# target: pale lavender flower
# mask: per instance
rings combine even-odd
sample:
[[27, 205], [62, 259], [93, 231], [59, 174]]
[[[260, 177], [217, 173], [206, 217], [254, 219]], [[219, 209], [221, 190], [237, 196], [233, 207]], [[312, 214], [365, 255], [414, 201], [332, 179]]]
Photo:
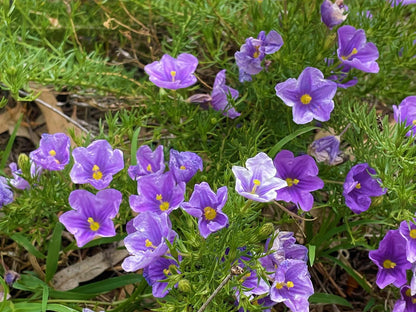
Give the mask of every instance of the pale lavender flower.
[[146, 145], [142, 145], [136, 152], [137, 165], [131, 166], [129, 167], [128, 172], [129, 175], [132, 180], [137, 180], [139, 177], [151, 174], [159, 174], [164, 172], [165, 167], [163, 150], [163, 146], [159, 145], [153, 153], [150, 147]]
[[59, 133], [51, 134], [44, 133], [41, 138], [39, 148], [31, 152], [29, 156], [34, 163], [39, 166], [43, 168], [48, 170], [55, 171], [63, 170], [65, 166], [69, 163], [70, 157], [70, 140], [68, 136], [63, 133]]
[[218, 189], [216, 194], [212, 191], [208, 183], [204, 182], [200, 184], [195, 184], [194, 191], [191, 196], [189, 202], [182, 203], [181, 206], [187, 213], [199, 219], [198, 225], [201, 236], [207, 238], [212, 233], [224, 228], [228, 223], [228, 216], [221, 211], [226, 202], [228, 196], [227, 187], [225, 186]]
[[371, 204], [371, 197], [376, 196], [380, 196], [386, 193], [386, 189], [384, 189], [380, 186], [381, 180], [373, 177], [377, 172], [366, 163], [362, 163], [356, 165], [351, 168], [346, 177], [343, 187], [344, 188], [343, 195], [345, 198], [345, 203], [354, 213], [359, 214], [369, 208]]
[[390, 230], [380, 242], [378, 250], [371, 250], [369, 253], [369, 258], [377, 265], [378, 269], [376, 283], [380, 289], [384, 289], [387, 285], [392, 284], [397, 287], [400, 287], [407, 283], [406, 270], [411, 269], [411, 264], [406, 257], [406, 241], [399, 232], [399, 230]]
[[83, 147], [75, 148], [72, 153], [75, 162], [73, 168], [71, 169], [70, 176], [73, 183], [80, 184], [89, 183], [94, 187], [99, 190], [107, 187], [112, 180], [113, 176], [124, 168], [123, 152], [118, 149], [113, 150], [110, 144], [105, 140], [97, 140], [90, 144], [87, 148]]
[[178, 267], [178, 263], [174, 260], [170, 258], [159, 257], [157, 258], [144, 268], [143, 272], [143, 276], [152, 288], [152, 293], [154, 297], [159, 298], [163, 298], [169, 293], [170, 289], [167, 288], [169, 282], [162, 282], [162, 280], [165, 280], [168, 276], [172, 274], [172, 269]]
[[379, 56], [378, 48], [371, 42], [366, 43], [366, 36], [363, 29], [358, 29], [358, 30], [351, 26], [346, 25], [338, 28], [338, 45], [337, 54], [339, 59], [342, 63], [343, 67], [342, 71], [346, 72], [353, 68], [355, 68], [368, 73], [379, 73], [379, 67], [376, 61]]
[[411, 129], [407, 132], [406, 136], [414, 136], [416, 133], [416, 96], [408, 96], [401, 102], [399, 106], [393, 105], [394, 119], [399, 123], [405, 123], [405, 126], [411, 126]]
[[409, 222], [405, 221], [401, 222], [399, 227], [399, 231], [406, 241], [406, 250], [407, 260], [412, 263], [416, 263], [416, 223], [415, 225], [416, 219], [414, 219], [413, 222]]
[[311, 143], [310, 148], [310, 154], [315, 157], [317, 162], [324, 162], [330, 165], [335, 165], [340, 163], [344, 160], [340, 155], [340, 137], [338, 136], [329, 135], [316, 140]]
[[323, 73], [317, 68], [308, 67], [303, 70], [298, 79], [290, 78], [284, 82], [275, 85], [276, 95], [281, 98], [286, 105], [292, 108], [293, 119], [296, 124], [305, 124], [315, 119], [319, 121], [326, 121], [330, 119], [330, 114], [334, 107], [334, 101], [332, 100], [335, 95], [337, 88], [336, 82], [324, 79]]
[[10, 204], [13, 200], [13, 192], [10, 188], [5, 177], [0, 177], [0, 208], [5, 205]]
[[145, 72], [150, 76], [149, 80], [159, 87], [174, 90], [188, 87], [196, 83], [197, 79], [194, 74], [195, 71], [198, 65], [198, 60], [195, 56], [185, 53], [181, 53], [176, 59], [167, 54], [163, 55], [160, 61], [156, 61], [144, 67]]
[[232, 170], [236, 178], [236, 183], [235, 190], [242, 196], [255, 201], [262, 202], [270, 202], [276, 198], [276, 191], [287, 186], [286, 181], [276, 177], [276, 169], [271, 158], [265, 153], [261, 152], [254, 157], [250, 158], [246, 161], [246, 168], [238, 166], [233, 166]]
[[192, 152], [187, 151], [183, 152], [179, 152], [173, 149], [170, 150], [169, 168], [172, 172], [175, 179], [177, 183], [184, 182], [186, 183], [190, 181], [193, 176], [195, 175], [198, 170], [201, 171], [203, 170], [203, 162], [200, 156]]
[[69, 197], [69, 203], [73, 210], [67, 211], [59, 217], [59, 221], [64, 225], [69, 232], [75, 236], [78, 247], [82, 247], [96, 236], [107, 237], [115, 236], [115, 228], [112, 219], [117, 215], [122, 198], [122, 194], [118, 190], [112, 189], [100, 190], [96, 195], [95, 195], [85, 190], [76, 190], [72, 191]]
[[401, 5], [405, 6], [403, 5], [415, 4], [416, 2], [416, 0], [388, 0], [386, 1], [390, 2], [392, 7], [400, 5]]
[[303, 155], [296, 157], [294, 157], [293, 153], [287, 150], [283, 150], [277, 154], [273, 162], [277, 170], [276, 177], [286, 181], [287, 183], [287, 187], [280, 189], [277, 193], [276, 199], [294, 203], [304, 211], [308, 211], [312, 209], [314, 201], [314, 199], [310, 192], [323, 188], [324, 184], [322, 180], [317, 176], [319, 171], [314, 159], [308, 155]]
[[138, 181], [137, 184], [138, 195], [131, 195], [129, 201], [132, 211], [139, 212], [151, 211], [160, 214], [164, 213], [169, 214], [172, 210], [177, 209], [184, 199], [185, 187], [185, 182], [176, 183], [171, 171], [157, 175], [149, 175], [141, 177]]
[[214, 83], [213, 88], [211, 95], [211, 102], [214, 109], [223, 113], [223, 115], [233, 119], [241, 115], [235, 109], [229, 105], [228, 99], [231, 98], [235, 100], [238, 97], [239, 93], [238, 91], [230, 87], [225, 84], [225, 74], [226, 70], [224, 69], [219, 72], [216, 76]]
[[270, 289], [270, 299], [276, 302], [282, 302], [293, 312], [305, 312], [309, 311], [309, 304], [308, 299], [314, 292], [313, 286], [310, 277], [307, 267], [307, 265], [304, 261], [298, 260], [285, 260], [278, 266], [274, 277], [274, 281]]
[[134, 232], [129, 234], [124, 240], [125, 245], [130, 254], [122, 263], [122, 268], [128, 272], [133, 272], [146, 267], [164, 255], [169, 250], [166, 241], [167, 239], [172, 244], [177, 234], [172, 230], [172, 226], [168, 216], [166, 213], [159, 214], [147, 211], [140, 214], [134, 218], [133, 223], [135, 230]]
[[23, 178], [22, 177], [22, 171], [21, 169], [17, 169], [17, 164], [13, 162], [9, 164], [9, 167], [13, 176], [13, 179], [9, 179], [9, 184], [18, 189], [24, 190], [30, 188], [30, 185], [28, 181]]
[[245, 44], [242, 45], [240, 51], [236, 52], [235, 55], [236, 62], [239, 69], [239, 78], [240, 82], [248, 81], [252, 80], [251, 76], [259, 73], [263, 68], [261, 64], [266, 54], [270, 54], [274, 53], [280, 49], [283, 44], [282, 38], [276, 31], [272, 30], [266, 36], [264, 31], [260, 32], [257, 39], [251, 37], [246, 39]]
[[320, 8], [321, 12], [321, 19], [327, 27], [331, 29], [335, 26], [342, 23], [347, 18], [347, 14], [344, 14], [347, 9], [345, 5], [343, 4], [343, 0], [336, 0], [334, 4], [332, 2], [328, 0], [324, 0]]

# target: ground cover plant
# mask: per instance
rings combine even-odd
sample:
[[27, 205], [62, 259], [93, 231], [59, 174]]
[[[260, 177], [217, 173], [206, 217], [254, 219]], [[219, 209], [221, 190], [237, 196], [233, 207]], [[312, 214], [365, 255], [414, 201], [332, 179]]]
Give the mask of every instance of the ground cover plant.
[[416, 2], [410, 0], [326, 1], [276, 0], [224, 0], [34, 1], [3, 1], [0, 5], [0, 145], [0, 311], [12, 312], [47, 311], [294, 311], [414, 311], [416, 307], [415, 131], [416, 123]]

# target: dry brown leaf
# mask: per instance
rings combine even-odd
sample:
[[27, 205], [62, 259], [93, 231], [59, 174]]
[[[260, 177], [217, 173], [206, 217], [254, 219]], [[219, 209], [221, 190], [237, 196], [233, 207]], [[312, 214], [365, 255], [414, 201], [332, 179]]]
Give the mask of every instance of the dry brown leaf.
[[91, 280], [96, 277], [128, 256], [128, 251], [124, 249], [116, 249], [119, 247], [123, 246], [121, 242], [118, 246], [112, 247], [91, 257], [88, 257], [83, 260], [64, 269], [55, 274], [52, 282], [56, 290], [66, 291], [77, 287], [79, 283]]
[[[8, 108], [6, 105], [6, 111], [0, 115], [0, 134], [4, 133], [4, 132], [8, 131], [11, 136], [17, 123], [17, 122], [23, 112], [23, 108], [20, 102], [17, 102], [16, 106], [12, 108]], [[36, 139], [30, 133], [27, 127], [23, 127], [22, 123], [18, 130], [16, 135], [21, 137], [25, 137], [30, 140], [37, 144]]]

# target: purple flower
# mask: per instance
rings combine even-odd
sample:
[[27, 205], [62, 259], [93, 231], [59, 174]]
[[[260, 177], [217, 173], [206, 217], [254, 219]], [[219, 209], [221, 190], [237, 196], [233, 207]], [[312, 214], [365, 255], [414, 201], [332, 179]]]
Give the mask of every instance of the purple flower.
[[324, 22], [327, 27], [331, 29], [335, 26], [342, 23], [347, 17], [348, 16], [343, 14], [347, 9], [345, 5], [343, 5], [343, 0], [336, 0], [334, 4], [332, 2], [328, 0], [324, 0], [324, 1], [321, 6], [320, 11], [321, 9], [321, 18], [322, 22]]
[[99, 192], [95, 195], [85, 190], [76, 190], [72, 192], [69, 197], [69, 204], [74, 210], [66, 212], [59, 217], [59, 221], [65, 226], [67, 230], [75, 236], [78, 247], [82, 247], [96, 236], [109, 237], [115, 236], [115, 229], [112, 219], [117, 215], [122, 198], [122, 194], [118, 190], [112, 189], [106, 189]]
[[405, 221], [401, 222], [399, 229], [400, 233], [404, 238], [406, 241], [406, 250], [407, 260], [412, 263], [416, 263], [416, 225], [414, 222], [416, 222], [416, 219], [414, 219], [413, 222], [408, 222]]
[[156, 61], [144, 67], [145, 72], [150, 76], [149, 80], [159, 87], [174, 90], [188, 87], [196, 83], [197, 79], [194, 75], [194, 73], [198, 65], [198, 60], [195, 56], [185, 53], [181, 53], [176, 59], [167, 54], [163, 55], [160, 61]]
[[2, 177], [0, 177], [0, 208], [5, 205], [10, 204], [13, 200], [13, 193], [8, 184], [6, 178]]
[[225, 74], [226, 70], [224, 69], [217, 74], [215, 79], [211, 96], [211, 102], [214, 109], [223, 113], [223, 115], [233, 119], [241, 115], [234, 108], [229, 106], [228, 98], [237, 99], [239, 92], [236, 90], [230, 87], [225, 84], [225, 79], [226, 81]]
[[4, 274], [4, 280], [8, 285], [8, 286], [12, 287], [15, 282], [20, 279], [20, 274], [12, 270], [7, 270]]
[[169, 171], [163, 174], [155, 175], [149, 175], [141, 177], [138, 181], [137, 184], [138, 195], [130, 195], [129, 202], [133, 211], [138, 212], [152, 211], [158, 214], [164, 213], [169, 214], [172, 210], [177, 209], [184, 199], [185, 187], [185, 183], [183, 182], [176, 184], [172, 172]]
[[287, 187], [280, 189], [277, 193], [276, 199], [294, 203], [299, 206], [302, 210], [307, 211], [312, 210], [314, 199], [310, 192], [323, 188], [324, 184], [322, 180], [318, 177], [318, 168], [313, 158], [309, 155], [305, 155], [294, 157], [293, 153], [287, 150], [283, 150], [277, 154], [273, 162], [277, 170], [276, 176], [281, 179], [285, 180], [287, 183]]
[[228, 223], [228, 216], [221, 211], [226, 202], [228, 195], [226, 185], [218, 189], [216, 194], [212, 191], [208, 183], [204, 182], [200, 184], [195, 184], [193, 192], [189, 201], [181, 204], [181, 206], [186, 212], [195, 217], [199, 218], [198, 226], [201, 236], [205, 238], [210, 234], [224, 228]]
[[196, 154], [192, 152], [187, 151], [183, 152], [179, 152], [171, 148], [170, 153], [169, 167], [170, 171], [172, 171], [177, 183], [184, 182], [186, 183], [190, 181], [193, 176], [195, 175], [198, 170], [201, 171], [203, 170], [203, 163], [201, 158]]
[[342, 162], [343, 158], [340, 155], [340, 149], [339, 151], [340, 143], [340, 137], [338, 136], [329, 135], [316, 140], [311, 143], [310, 148], [310, 154], [315, 157], [317, 162], [324, 162], [330, 165], [336, 165]]
[[151, 174], [158, 174], [163, 173], [165, 168], [163, 150], [163, 146], [159, 145], [153, 153], [150, 147], [146, 145], [142, 145], [136, 152], [137, 165], [131, 166], [129, 167], [128, 172], [129, 175], [132, 180], [137, 180], [139, 177]]
[[178, 267], [178, 263], [174, 260], [170, 258], [159, 257], [151, 262], [149, 265], [144, 268], [143, 272], [143, 276], [152, 288], [152, 293], [154, 297], [159, 298], [164, 298], [169, 292], [169, 288], [167, 290], [168, 282], [163, 282], [160, 280], [165, 280], [168, 276], [172, 274], [172, 267]]
[[48, 170], [55, 171], [64, 170], [65, 165], [69, 163], [70, 155], [70, 140], [68, 136], [63, 133], [59, 133], [51, 134], [43, 133], [41, 139], [39, 148], [31, 152], [29, 156], [33, 161], [34, 163], [43, 168]]
[[122, 267], [126, 272], [132, 272], [146, 267], [165, 254], [169, 250], [165, 240], [167, 240], [172, 243], [177, 234], [172, 229], [171, 223], [167, 214], [166, 213], [158, 214], [150, 211], [146, 211], [135, 217], [133, 221], [133, 225], [136, 230], [135, 232], [129, 234], [124, 240], [125, 245], [130, 254], [131, 255], [123, 260]]
[[[13, 162], [9, 164], [9, 167], [13, 176], [13, 179], [9, 179], [9, 183], [14, 187], [18, 189], [24, 190], [30, 188], [30, 185], [28, 181], [23, 178], [22, 177], [22, 171], [21, 169], [17, 169], [17, 164]], [[35, 166], [33, 162], [31, 166]]]
[[354, 27], [347, 25], [338, 28], [338, 46], [337, 52], [339, 60], [342, 62], [344, 72], [349, 71], [352, 67], [369, 73], [379, 73], [379, 67], [376, 61], [378, 59], [379, 55], [377, 47], [371, 42], [367, 43], [365, 33], [363, 29], [356, 30]]
[[293, 119], [296, 124], [304, 124], [313, 120], [326, 121], [330, 119], [330, 114], [334, 107], [333, 96], [334, 98], [337, 88], [336, 82], [324, 79], [322, 72], [318, 69], [310, 67], [306, 67], [297, 80], [294, 78], [290, 78], [284, 82], [275, 85], [276, 95], [281, 98], [286, 105], [293, 108]]
[[112, 176], [122, 170], [124, 166], [123, 154], [121, 150], [117, 149], [113, 150], [110, 144], [105, 140], [97, 140], [89, 145], [87, 148], [83, 147], [75, 148], [72, 153], [75, 162], [73, 168], [71, 169], [70, 176], [72, 181], [77, 184], [89, 183], [94, 187], [99, 190], [107, 187], [112, 180]]
[[[253, 295], [260, 295], [268, 293], [270, 288], [270, 285], [259, 276], [258, 277], [257, 271], [252, 269], [248, 268], [248, 272], [242, 276], [239, 280], [240, 283], [243, 288], [243, 292], [242, 292], [246, 297], [250, 297]], [[238, 302], [240, 299], [240, 291], [236, 290], [235, 296], [236, 295]]]
[[386, 0], [390, 2], [392, 7], [400, 5], [401, 5], [405, 6], [403, 5], [415, 4], [416, 2], [416, 0]]
[[416, 134], [416, 96], [408, 96], [401, 102], [399, 106], [393, 105], [394, 119], [399, 123], [405, 123], [405, 127], [411, 126], [411, 129], [407, 132], [406, 136], [412, 136]]
[[403, 285], [400, 290], [401, 298], [396, 303], [392, 311], [393, 312], [416, 312], [416, 296], [411, 294], [411, 290], [408, 285]]
[[259, 73], [263, 68], [261, 63], [264, 58], [266, 54], [270, 54], [274, 53], [280, 49], [283, 44], [282, 38], [277, 32], [272, 30], [266, 36], [264, 31], [260, 32], [257, 39], [251, 37], [246, 39], [246, 42], [241, 47], [240, 51], [236, 52], [235, 55], [236, 62], [239, 69], [239, 78], [240, 82], [251, 81], [251, 76]]
[[369, 258], [377, 265], [378, 269], [376, 283], [381, 290], [391, 283], [396, 287], [400, 287], [407, 283], [406, 270], [411, 268], [411, 263], [407, 261], [406, 254], [406, 241], [399, 232], [399, 230], [390, 230], [380, 242], [378, 250], [373, 250], [369, 252]]
[[288, 185], [285, 181], [279, 178], [275, 177], [276, 173], [276, 168], [274, 167], [272, 159], [265, 153], [261, 152], [254, 157], [250, 158], [246, 161], [246, 168], [238, 166], [233, 166], [232, 170], [236, 178], [236, 183], [235, 190], [242, 196], [255, 201], [262, 202], [269, 202], [275, 199], [276, 195], [276, 191]]
[[346, 177], [344, 184], [344, 189], [343, 194], [346, 204], [354, 213], [359, 214], [369, 208], [371, 204], [371, 196], [380, 196], [386, 193], [386, 189], [383, 189], [380, 185], [382, 181], [371, 176], [376, 174], [376, 171], [366, 163], [362, 163], [356, 165], [351, 168]]
[[284, 260], [278, 267], [275, 274], [273, 283], [270, 290], [270, 299], [276, 302], [282, 302], [293, 312], [304, 312], [309, 311], [309, 304], [308, 299], [314, 292], [313, 286], [309, 274], [306, 263], [299, 260]]

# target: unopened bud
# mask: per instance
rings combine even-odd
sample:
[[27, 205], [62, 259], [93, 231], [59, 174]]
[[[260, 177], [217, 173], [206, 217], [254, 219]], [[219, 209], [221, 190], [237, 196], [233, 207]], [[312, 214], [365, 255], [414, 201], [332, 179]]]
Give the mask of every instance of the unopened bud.
[[22, 169], [23, 171], [23, 168], [29, 168], [30, 164], [30, 160], [28, 156], [27, 155], [22, 153], [23, 154], [19, 154], [18, 159], [18, 167]]
[[273, 224], [269, 222], [262, 225], [259, 230], [258, 235], [259, 240], [263, 240], [268, 238], [274, 231], [274, 226]]
[[178, 283], [178, 289], [182, 292], [188, 293], [191, 292], [192, 288], [190, 283], [189, 280], [185, 279], [181, 279]]
[[9, 270], [5, 272], [4, 277], [5, 282], [10, 286], [12, 286], [14, 282], [15, 282], [20, 278], [20, 274], [17, 273], [17, 272], [10, 270]]

